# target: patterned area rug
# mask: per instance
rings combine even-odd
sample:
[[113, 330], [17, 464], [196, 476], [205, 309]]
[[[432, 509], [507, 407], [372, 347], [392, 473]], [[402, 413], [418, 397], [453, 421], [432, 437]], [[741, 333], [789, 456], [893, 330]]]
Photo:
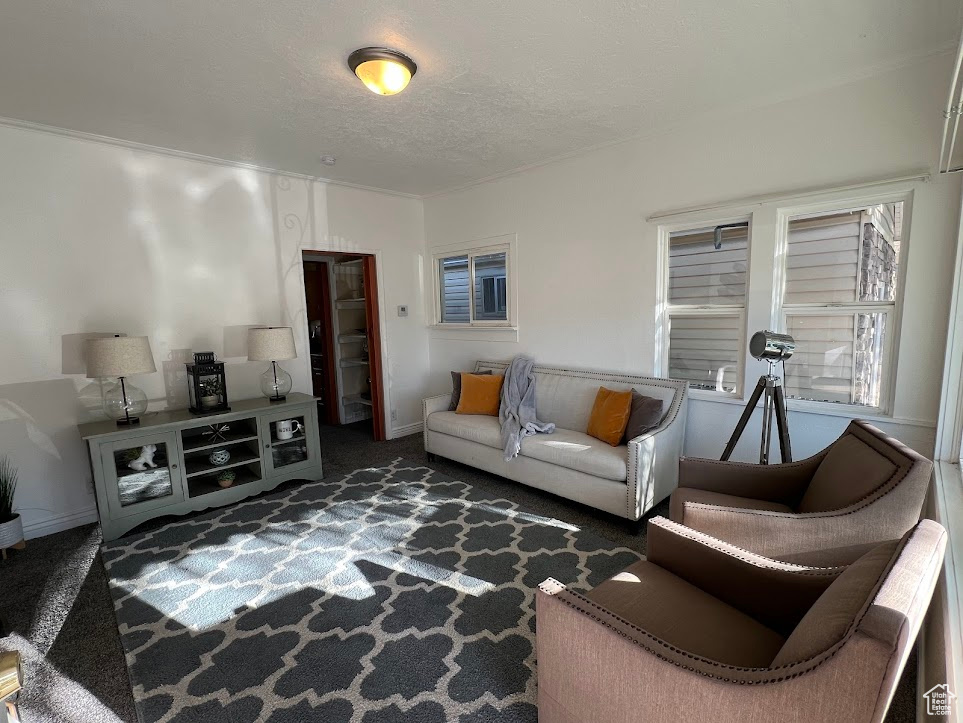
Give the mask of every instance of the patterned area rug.
[[104, 545], [103, 552], [139, 716], [144, 721], [336, 723], [535, 721], [534, 588], [548, 576], [582, 588], [593, 586], [639, 558], [637, 554], [586, 531], [526, 511], [424, 467], [409, 467], [401, 459], [387, 467], [359, 470], [339, 480], [311, 483]]

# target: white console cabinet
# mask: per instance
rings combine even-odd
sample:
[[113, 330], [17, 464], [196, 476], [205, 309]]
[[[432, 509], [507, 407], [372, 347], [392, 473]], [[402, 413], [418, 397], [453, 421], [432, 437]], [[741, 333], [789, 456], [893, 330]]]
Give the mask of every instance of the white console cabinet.
[[[294, 392], [281, 402], [271, 402], [265, 398], [231, 402], [231, 412], [197, 417], [186, 410], [165, 411], [142, 416], [139, 424], [122, 428], [111, 420], [80, 425], [79, 430], [88, 447], [95, 486], [98, 511], [105, 541], [116, 539], [143, 522], [160, 516], [175, 515], [225, 505], [273, 488], [290, 479], [316, 480], [322, 478], [322, 471], [316, 400], [311, 396]], [[223, 488], [218, 480], [228, 471], [234, 474], [229, 486]]]

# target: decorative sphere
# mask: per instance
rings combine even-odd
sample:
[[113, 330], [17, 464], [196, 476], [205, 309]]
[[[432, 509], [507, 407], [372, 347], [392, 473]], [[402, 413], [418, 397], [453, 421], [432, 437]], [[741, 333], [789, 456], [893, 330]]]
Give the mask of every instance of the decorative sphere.
[[274, 364], [260, 376], [260, 387], [263, 394], [268, 397], [283, 397], [292, 390], [293, 382], [291, 375], [278, 365]]
[[[123, 387], [119, 381], [105, 392], [104, 399], [104, 409], [107, 416], [115, 420], [124, 419], [128, 413], [132, 417], [138, 417], [146, 412], [148, 405], [146, 393], [125, 379]], [[126, 398], [123, 394], [126, 390]]]
[[211, 452], [209, 459], [210, 463], [216, 466], [220, 466], [228, 463], [231, 457], [231, 455], [229, 451], [225, 449], [218, 449]]

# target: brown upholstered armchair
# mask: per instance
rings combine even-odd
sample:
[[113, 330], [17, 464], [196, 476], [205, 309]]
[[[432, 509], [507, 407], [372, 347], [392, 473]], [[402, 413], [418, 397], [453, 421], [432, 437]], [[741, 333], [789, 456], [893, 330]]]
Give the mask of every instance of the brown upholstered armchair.
[[648, 526], [648, 559], [633, 565], [583, 596], [550, 579], [540, 586], [536, 599], [539, 722], [544, 723], [683, 721], [836, 721], [875, 723], [883, 720], [928, 606], [941, 568], [947, 534], [939, 524], [924, 519], [900, 540], [877, 545], [848, 567], [814, 568], [779, 562], [749, 553], [662, 518], [654, 518]]
[[762, 465], [691, 458], [680, 459], [679, 485], [670, 498], [670, 519], [766, 557], [813, 565], [848, 564], [874, 543], [899, 538], [920, 519], [933, 463], [865, 421], [852, 421], [840, 438], [817, 455], [795, 463]]

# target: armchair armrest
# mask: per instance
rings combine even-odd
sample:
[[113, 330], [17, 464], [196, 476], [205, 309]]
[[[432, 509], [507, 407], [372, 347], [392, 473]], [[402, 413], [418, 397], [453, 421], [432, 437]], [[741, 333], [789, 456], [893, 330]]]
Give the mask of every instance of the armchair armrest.
[[647, 531], [647, 560], [657, 565], [785, 635], [791, 632], [816, 600], [845, 568], [841, 567], [812, 567], [782, 562], [761, 556], [661, 517], [649, 521]]
[[849, 565], [873, 546], [893, 536], [878, 533], [878, 515], [872, 508], [864, 507], [860, 509], [846, 508], [840, 511], [801, 514], [762, 510], [727, 507], [691, 502], [685, 502], [685, 525], [711, 536], [723, 538], [737, 547], [751, 550], [765, 557], [822, 566]]
[[780, 503], [794, 506], [801, 498], [826, 452], [797, 462], [769, 465], [764, 465], [684, 457], [679, 460], [679, 486]]

